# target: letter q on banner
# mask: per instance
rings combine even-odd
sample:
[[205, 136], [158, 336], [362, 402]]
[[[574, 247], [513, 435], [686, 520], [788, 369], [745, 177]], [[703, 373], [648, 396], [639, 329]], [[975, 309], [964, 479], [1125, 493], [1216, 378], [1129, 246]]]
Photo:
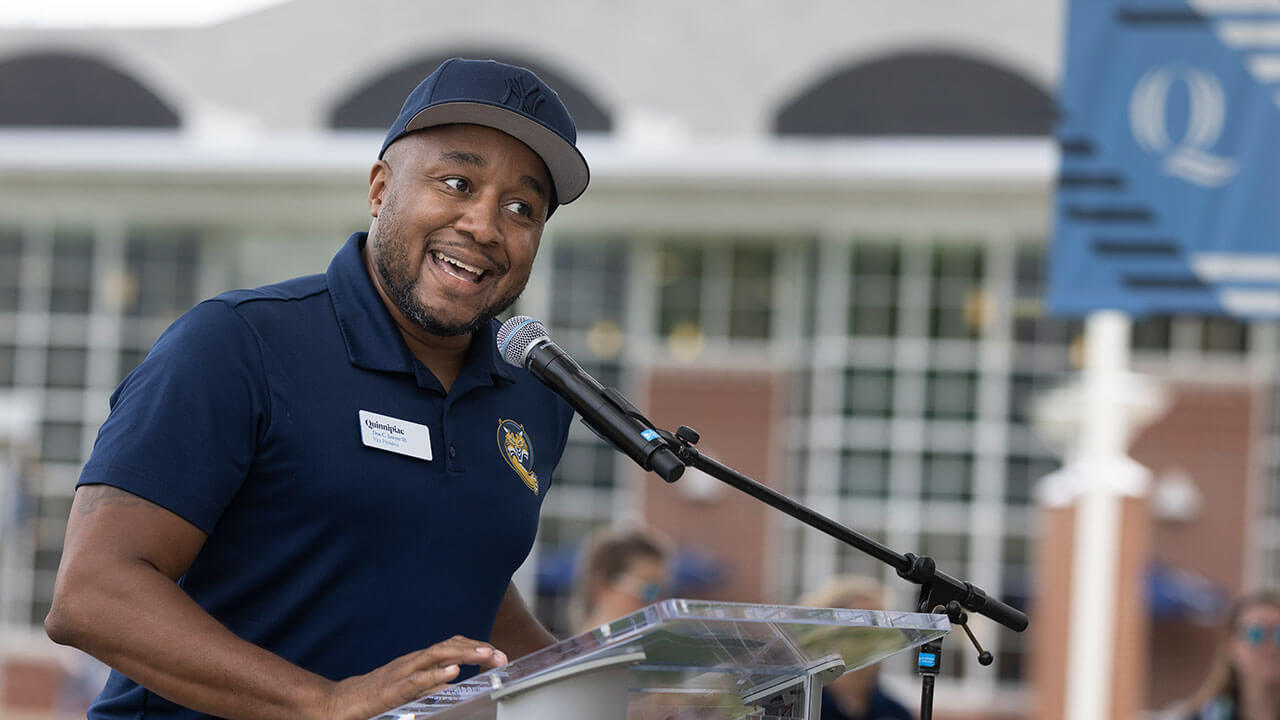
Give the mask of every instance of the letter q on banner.
[[[1129, 104], [1130, 126], [1136, 141], [1148, 153], [1161, 156], [1164, 160], [1164, 171], [1168, 174], [1204, 187], [1219, 187], [1230, 181], [1237, 173], [1236, 164], [1229, 159], [1209, 154], [1208, 149], [1215, 145], [1222, 134], [1226, 104], [1221, 83], [1213, 73], [1199, 68], [1174, 69], [1167, 66], [1153, 69], [1144, 74], [1135, 87]], [[1166, 121], [1171, 87], [1176, 80], [1184, 81], [1188, 90], [1189, 114], [1185, 134], [1176, 143], [1170, 138]]]

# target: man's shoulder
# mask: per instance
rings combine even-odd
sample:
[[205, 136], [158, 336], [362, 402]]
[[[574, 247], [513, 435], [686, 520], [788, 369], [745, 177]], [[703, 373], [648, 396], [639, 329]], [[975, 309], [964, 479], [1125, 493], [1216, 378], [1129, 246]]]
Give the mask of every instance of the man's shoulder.
[[215, 296], [212, 300], [224, 303], [234, 308], [239, 308], [255, 302], [285, 302], [303, 300], [327, 293], [328, 289], [325, 276], [321, 274], [313, 274], [251, 289], [240, 289], [228, 291]]
[[[225, 343], [238, 343], [252, 338], [278, 334], [281, 328], [303, 328], [329, 307], [324, 275], [312, 275], [251, 289], [243, 289], [227, 291], [199, 303], [170, 325], [156, 345], [163, 346], [176, 340], [188, 342], [193, 336], [216, 346]], [[326, 301], [318, 305], [315, 300]]]

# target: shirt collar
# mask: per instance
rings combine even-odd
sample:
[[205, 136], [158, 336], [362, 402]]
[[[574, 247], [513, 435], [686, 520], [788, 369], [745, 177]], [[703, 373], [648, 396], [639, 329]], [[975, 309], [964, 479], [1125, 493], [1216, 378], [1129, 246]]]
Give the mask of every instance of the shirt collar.
[[490, 321], [486, 327], [473, 334], [473, 340], [468, 350], [463, 372], [468, 368], [474, 368], [475, 372], [514, 382], [516, 378], [514, 374], [515, 367], [506, 362], [499, 354], [496, 342], [496, 338], [500, 325], [496, 319]]
[[[364, 263], [362, 252], [368, 233], [360, 232], [352, 235], [330, 263], [325, 275], [331, 301], [352, 364], [370, 370], [413, 373], [417, 363], [376, 289]], [[476, 333], [468, 350], [463, 370], [514, 381], [513, 367], [499, 357], [495, 341], [498, 324], [492, 320], [487, 326]]]

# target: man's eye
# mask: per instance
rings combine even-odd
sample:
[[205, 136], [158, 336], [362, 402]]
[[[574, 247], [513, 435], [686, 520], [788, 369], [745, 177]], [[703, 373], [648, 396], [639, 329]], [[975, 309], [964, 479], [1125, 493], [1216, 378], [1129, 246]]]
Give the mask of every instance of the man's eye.
[[471, 188], [469, 181], [464, 178], [456, 177], [442, 178], [442, 182], [454, 190], [461, 192], [469, 192]]
[[506, 205], [507, 209], [520, 215], [528, 217], [532, 217], [533, 213], [533, 207], [527, 203], [520, 201], [513, 201]]

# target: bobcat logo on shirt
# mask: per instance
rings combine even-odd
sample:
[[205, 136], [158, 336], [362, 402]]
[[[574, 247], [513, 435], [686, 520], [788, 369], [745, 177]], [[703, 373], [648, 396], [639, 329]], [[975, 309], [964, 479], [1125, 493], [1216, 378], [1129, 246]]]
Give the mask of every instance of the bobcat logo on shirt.
[[497, 439], [499, 447], [506, 461], [529, 489], [538, 494], [538, 479], [533, 470], [533, 464], [532, 443], [522, 425], [512, 420], [500, 420], [497, 433]]

